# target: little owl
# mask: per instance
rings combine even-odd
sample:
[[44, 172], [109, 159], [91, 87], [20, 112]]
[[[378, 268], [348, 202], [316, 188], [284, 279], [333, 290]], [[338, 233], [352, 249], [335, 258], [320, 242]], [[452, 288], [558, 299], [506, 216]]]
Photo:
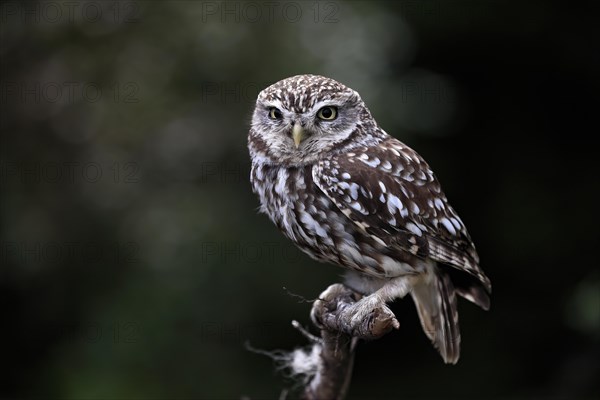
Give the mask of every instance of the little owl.
[[464, 224], [449, 203], [431, 169], [419, 154], [380, 128], [357, 92], [332, 79], [314, 75], [298, 75], [280, 81], [264, 89], [258, 96], [249, 134], [248, 145], [252, 162], [251, 183], [260, 200], [262, 212], [266, 213], [283, 234], [314, 259], [347, 268], [346, 286], [366, 296], [356, 303], [357, 313], [366, 317], [375, 305], [412, 294], [423, 329], [440, 353], [446, 363], [457, 363], [460, 347], [456, 293], [486, 310], [490, 303], [491, 282], [479, 267], [479, 258]]

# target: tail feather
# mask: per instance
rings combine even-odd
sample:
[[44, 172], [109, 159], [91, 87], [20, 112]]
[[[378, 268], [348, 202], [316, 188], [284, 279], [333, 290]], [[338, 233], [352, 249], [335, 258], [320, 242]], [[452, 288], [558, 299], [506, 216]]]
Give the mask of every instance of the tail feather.
[[452, 282], [448, 274], [443, 273], [442, 271], [436, 270], [433, 274], [433, 279], [419, 282], [413, 286], [412, 296], [418, 312], [423, 330], [430, 339], [435, 347], [439, 352], [446, 363], [456, 364], [459, 358], [460, 352], [460, 334], [458, 322], [457, 302], [456, 291]]
[[489, 296], [482, 287], [474, 285], [472, 286], [463, 288], [455, 287], [456, 292], [462, 297], [479, 306], [484, 310], [488, 311], [490, 307], [490, 300]]
[[485, 310], [489, 310], [490, 306], [489, 288], [491, 288], [491, 285], [485, 286], [481, 281], [474, 278], [473, 276], [453, 268], [443, 268], [446, 266], [442, 265], [438, 266], [440, 274], [447, 274], [452, 281], [456, 292], [461, 296]]

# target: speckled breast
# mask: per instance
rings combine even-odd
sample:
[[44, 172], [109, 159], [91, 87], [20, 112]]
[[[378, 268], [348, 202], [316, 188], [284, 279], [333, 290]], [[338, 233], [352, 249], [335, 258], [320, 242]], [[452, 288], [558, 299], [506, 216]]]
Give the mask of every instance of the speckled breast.
[[389, 276], [389, 272], [383, 269], [379, 260], [370, 255], [381, 254], [383, 249], [369, 237], [358, 231], [356, 227], [314, 183], [312, 176], [312, 166], [286, 168], [288, 167], [260, 164], [256, 164], [252, 166], [251, 179], [254, 191], [260, 198], [262, 212], [266, 213], [279, 229], [303, 251], [315, 259], [336, 264], [379, 277]]

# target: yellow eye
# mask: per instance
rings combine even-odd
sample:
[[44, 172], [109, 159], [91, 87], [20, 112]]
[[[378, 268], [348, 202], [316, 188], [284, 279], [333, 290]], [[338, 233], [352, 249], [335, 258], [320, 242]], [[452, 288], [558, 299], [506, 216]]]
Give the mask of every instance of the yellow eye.
[[280, 110], [275, 107], [271, 107], [269, 110], [269, 118], [274, 119], [281, 119], [283, 116]]
[[322, 119], [323, 120], [328, 120], [330, 121], [336, 119], [337, 115], [337, 107], [327, 106], [320, 109], [317, 114], [318, 118]]

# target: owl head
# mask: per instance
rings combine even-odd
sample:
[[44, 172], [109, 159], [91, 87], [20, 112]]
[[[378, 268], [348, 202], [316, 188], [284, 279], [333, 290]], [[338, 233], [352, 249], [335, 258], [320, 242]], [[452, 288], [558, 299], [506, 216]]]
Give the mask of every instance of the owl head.
[[265, 157], [267, 162], [299, 165], [317, 161], [324, 153], [347, 150], [347, 146], [360, 142], [358, 136], [375, 131], [376, 123], [357, 92], [332, 79], [316, 75], [298, 75], [280, 81], [268, 87], [259, 93], [252, 119], [248, 145], [253, 148], [257, 157]]

